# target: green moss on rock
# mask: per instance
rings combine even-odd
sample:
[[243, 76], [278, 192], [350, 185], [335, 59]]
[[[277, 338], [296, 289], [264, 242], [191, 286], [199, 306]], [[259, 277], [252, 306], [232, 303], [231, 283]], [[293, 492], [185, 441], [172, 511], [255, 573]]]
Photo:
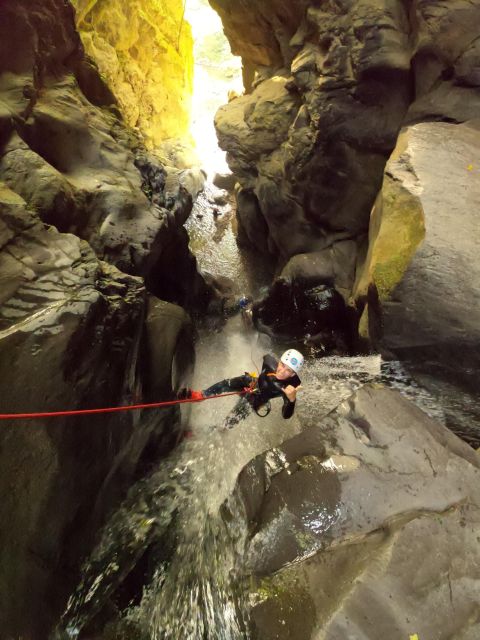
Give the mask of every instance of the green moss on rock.
[[380, 300], [385, 300], [400, 282], [415, 253], [425, 237], [424, 215], [420, 200], [400, 183], [385, 175], [382, 195], [381, 220], [377, 236], [374, 242], [371, 260], [371, 276], [377, 288]]
[[290, 640], [294, 638], [308, 638], [313, 630], [315, 618], [315, 607], [304, 580], [303, 576], [298, 573], [296, 567], [289, 567], [268, 578], [264, 578], [253, 594], [254, 601], [257, 597], [260, 602], [253, 612], [254, 624], [267, 631], [267, 637], [282, 640]]
[[[386, 174], [384, 178], [383, 186], [373, 207], [370, 221], [369, 246], [366, 259], [357, 281], [354, 293], [354, 300], [366, 299], [369, 288], [374, 285], [377, 290], [380, 301], [388, 299], [394, 289], [401, 281], [406, 270], [425, 236], [424, 214], [421, 202], [415, 188]], [[368, 311], [364, 316], [362, 329], [367, 329]]]

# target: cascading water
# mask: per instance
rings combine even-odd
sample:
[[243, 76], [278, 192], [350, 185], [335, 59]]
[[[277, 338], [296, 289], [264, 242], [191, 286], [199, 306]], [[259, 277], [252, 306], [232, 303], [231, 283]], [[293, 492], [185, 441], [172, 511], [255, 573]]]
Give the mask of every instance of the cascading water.
[[[381, 361], [379, 355], [353, 358], [332, 357], [308, 362], [302, 377], [305, 390], [292, 420], [284, 421], [276, 405], [269, 417], [261, 419], [253, 413], [235, 429], [224, 431], [218, 429], [236, 399], [226, 398], [186, 407], [194, 437], [185, 440], [155, 473], [132, 488], [127, 499], [105, 528], [102, 539], [84, 570], [84, 579], [72, 598], [62, 623], [63, 631], [68, 630], [67, 637], [90, 637], [81, 633], [102, 609], [112, 609], [112, 603], [123, 609], [115, 623], [115, 637], [166, 640], [181, 638], [187, 640], [239, 640], [248, 638], [247, 576], [243, 573], [242, 561], [248, 532], [241, 505], [231, 497], [238, 474], [245, 464], [262, 451], [276, 446], [299, 431], [301, 423], [308, 424], [326, 414], [365, 382], [381, 378]], [[205, 333], [199, 341], [196, 381], [200, 387], [234, 371], [251, 370], [271, 345], [253, 332], [246, 332], [239, 318], [233, 317], [220, 334]], [[141, 566], [141, 578], [134, 579], [141, 591], [130, 606], [115, 595]]]
[[[145, 584], [141, 601], [128, 608], [118, 628], [134, 628], [140, 637], [159, 639], [176, 638], [234, 640], [247, 637], [245, 597], [240, 570], [247, 529], [239, 505], [229, 501], [239, 470], [256, 454], [281, 442], [299, 430], [297, 420], [284, 421], [278, 416], [263, 420], [252, 414], [238, 430], [222, 431], [218, 428], [235, 399], [227, 398], [191, 407], [190, 423], [194, 425], [193, 437], [184, 441], [158, 471], [132, 488], [127, 499], [105, 528], [102, 539], [84, 570], [84, 580], [70, 600], [61, 627], [68, 637], [82, 637], [82, 631], [106, 604], [116, 599], [112, 596], [137, 566], [149, 558], [144, 573]], [[199, 343], [199, 376], [210, 381], [213, 371], [216, 378], [236, 369], [253, 369], [252, 359], [259, 362], [263, 352], [262, 345], [251, 343], [254, 334], [245, 334], [239, 318], [232, 318], [219, 339], [207, 334]]]

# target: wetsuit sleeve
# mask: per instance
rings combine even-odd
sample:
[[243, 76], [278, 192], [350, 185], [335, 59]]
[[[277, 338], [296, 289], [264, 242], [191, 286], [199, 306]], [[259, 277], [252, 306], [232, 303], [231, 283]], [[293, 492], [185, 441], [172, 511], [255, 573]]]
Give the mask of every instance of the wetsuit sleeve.
[[202, 391], [204, 397], [208, 397], [228, 392], [241, 391], [252, 383], [252, 377], [248, 374], [245, 375], [227, 379], [218, 382], [206, 389]]
[[295, 408], [295, 401], [293, 402], [290, 401], [285, 394], [282, 395], [283, 399], [282, 416], [285, 420], [291, 418], [294, 412]]
[[[295, 405], [296, 401], [291, 402], [283, 391], [283, 399], [282, 416], [286, 419], [290, 418], [293, 414], [295, 409]], [[297, 387], [302, 384], [297, 374], [291, 381], [292, 386]]]

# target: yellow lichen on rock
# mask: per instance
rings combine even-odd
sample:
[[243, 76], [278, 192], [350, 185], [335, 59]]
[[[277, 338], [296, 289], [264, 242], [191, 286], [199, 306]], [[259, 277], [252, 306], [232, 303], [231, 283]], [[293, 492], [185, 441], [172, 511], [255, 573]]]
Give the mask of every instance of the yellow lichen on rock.
[[144, 136], [147, 146], [151, 147], [168, 138], [184, 137], [188, 132], [193, 81], [193, 41], [190, 25], [184, 21], [184, 3], [180, 0], [73, 0], [77, 15], [77, 24], [87, 54], [94, 59], [101, 73], [117, 99], [124, 118], [130, 126], [138, 127]]

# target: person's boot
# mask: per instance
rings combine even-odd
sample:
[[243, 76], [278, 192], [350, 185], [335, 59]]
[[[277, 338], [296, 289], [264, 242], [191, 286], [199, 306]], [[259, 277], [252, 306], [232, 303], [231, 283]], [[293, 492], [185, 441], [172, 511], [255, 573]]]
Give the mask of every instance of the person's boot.
[[190, 399], [195, 401], [204, 400], [203, 392], [190, 389], [191, 388], [181, 388], [177, 393], [177, 399], [182, 400]]

